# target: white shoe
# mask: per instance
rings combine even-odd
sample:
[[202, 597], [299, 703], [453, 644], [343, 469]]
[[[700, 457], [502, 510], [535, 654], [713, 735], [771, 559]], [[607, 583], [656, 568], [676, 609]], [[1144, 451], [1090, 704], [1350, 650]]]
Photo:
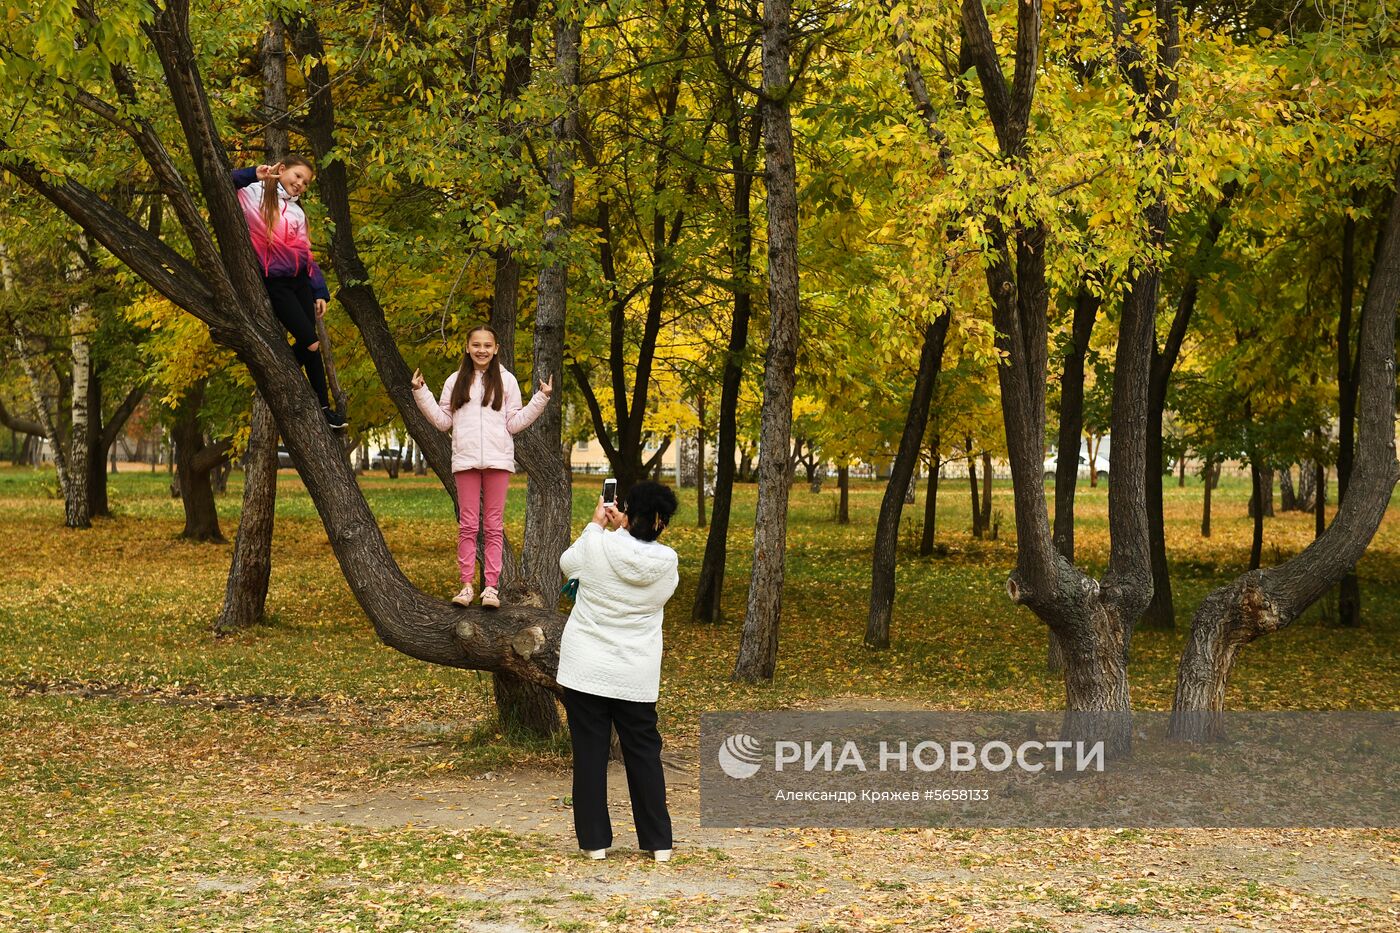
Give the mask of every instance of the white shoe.
[[495, 587], [491, 586], [485, 586], [481, 595], [481, 605], [485, 608], [499, 608], [501, 604], [498, 593]]
[[607, 848], [591, 850], [582, 849], [582, 850], [591, 860], [602, 860], [606, 858], [607, 852]]
[[653, 852], [654, 860], [658, 862], [665, 862], [670, 860], [672, 856], [672, 849], [664, 849], [662, 850], [656, 850]]
[[457, 595], [452, 598], [451, 602], [462, 607], [470, 607], [474, 596], [474, 590], [472, 585], [468, 582]]

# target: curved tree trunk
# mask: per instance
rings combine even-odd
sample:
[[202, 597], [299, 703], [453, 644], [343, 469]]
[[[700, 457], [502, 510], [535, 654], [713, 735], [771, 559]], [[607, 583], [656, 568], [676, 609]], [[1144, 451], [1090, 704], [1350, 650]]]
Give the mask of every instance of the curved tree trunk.
[[1400, 168], [1397, 164], [1390, 209], [1363, 303], [1358, 352], [1359, 373], [1358, 406], [1359, 443], [1351, 484], [1330, 527], [1298, 555], [1275, 568], [1251, 572], [1209, 595], [1194, 615], [1191, 634], [1179, 664], [1170, 735], [1198, 742], [1219, 736], [1223, 725], [1224, 699], [1234, 661], [1246, 643], [1287, 626], [1354, 567], [1370, 543], [1383, 518], [1400, 471], [1396, 458], [1395, 419], [1395, 355], [1396, 313], [1400, 306]]
[[865, 647], [882, 649], [890, 646], [890, 624], [895, 594], [895, 574], [897, 539], [906, 490], [912, 489], [914, 471], [919, 459], [919, 447], [925, 432], [934, 385], [940, 371], [945, 341], [951, 314], [945, 311], [925, 326], [923, 347], [898, 449], [883, 497], [877, 525], [872, 562], [872, 586], [867, 625], [864, 640]]

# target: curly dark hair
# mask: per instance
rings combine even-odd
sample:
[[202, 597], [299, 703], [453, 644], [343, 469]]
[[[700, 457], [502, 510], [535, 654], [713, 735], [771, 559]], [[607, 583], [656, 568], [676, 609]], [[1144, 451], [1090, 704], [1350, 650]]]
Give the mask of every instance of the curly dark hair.
[[643, 481], [632, 486], [624, 496], [623, 509], [628, 519], [628, 531], [637, 539], [648, 542], [655, 541], [666, 527], [679, 506], [674, 492], [667, 486], [653, 481]]

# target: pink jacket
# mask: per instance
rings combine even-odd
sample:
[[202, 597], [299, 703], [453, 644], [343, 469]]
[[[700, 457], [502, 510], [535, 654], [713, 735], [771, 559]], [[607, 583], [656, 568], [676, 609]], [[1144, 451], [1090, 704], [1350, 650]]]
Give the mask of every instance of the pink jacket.
[[439, 400], [435, 400], [427, 386], [414, 390], [414, 396], [420, 410], [439, 430], [452, 432], [452, 468], [454, 472], [476, 469], [500, 469], [515, 472], [513, 435], [523, 430], [536, 420], [548, 403], [550, 397], [538, 391], [528, 405], [523, 407], [518, 382], [509, 371], [502, 369], [501, 374], [505, 397], [499, 410], [481, 404], [485, 380], [474, 377], [467, 402], [453, 412], [450, 407], [452, 394], [458, 374], [454, 373], [447, 378]]

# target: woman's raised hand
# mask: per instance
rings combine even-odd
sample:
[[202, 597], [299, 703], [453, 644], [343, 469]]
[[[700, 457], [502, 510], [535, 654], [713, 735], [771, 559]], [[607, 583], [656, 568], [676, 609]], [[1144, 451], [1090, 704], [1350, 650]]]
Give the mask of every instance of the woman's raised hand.
[[415, 370], [411, 379], [411, 388], [416, 389], [424, 388], [426, 384], [420, 370], [416, 369]]
[[259, 165], [256, 170], [256, 176], [258, 180], [263, 181], [279, 178], [284, 167], [283, 163], [279, 162], [274, 165]]
[[602, 496], [599, 496], [597, 505], [593, 514], [591, 521], [606, 529], [608, 518], [609, 506], [605, 505]]
[[541, 381], [540, 386], [540, 391], [547, 397], [551, 396], [553, 390], [552, 383], [552, 378], [546, 378]]

